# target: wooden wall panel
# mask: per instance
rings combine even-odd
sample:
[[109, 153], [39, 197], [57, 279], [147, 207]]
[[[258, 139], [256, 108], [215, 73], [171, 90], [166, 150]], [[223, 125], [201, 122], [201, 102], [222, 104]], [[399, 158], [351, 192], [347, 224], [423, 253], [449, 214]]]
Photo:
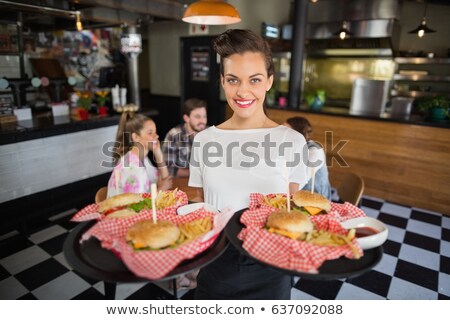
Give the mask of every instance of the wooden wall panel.
[[[450, 215], [450, 129], [415, 125], [385, 121], [378, 121], [355, 118], [269, 109], [268, 114], [275, 122], [282, 123], [288, 118], [294, 116], [303, 116], [309, 119], [313, 126], [313, 139], [325, 146], [330, 173], [330, 179], [333, 185], [337, 185], [341, 180], [342, 175], [347, 169], [359, 174], [364, 178], [366, 187], [364, 194], [385, 199], [392, 202], [410, 206], [422, 208]], [[333, 145], [337, 144], [339, 140], [348, 140], [347, 144], [338, 152], [348, 164], [347, 168], [340, 166], [335, 160], [331, 161], [332, 153], [331, 143], [325, 141], [325, 131], [331, 131], [333, 135]]]

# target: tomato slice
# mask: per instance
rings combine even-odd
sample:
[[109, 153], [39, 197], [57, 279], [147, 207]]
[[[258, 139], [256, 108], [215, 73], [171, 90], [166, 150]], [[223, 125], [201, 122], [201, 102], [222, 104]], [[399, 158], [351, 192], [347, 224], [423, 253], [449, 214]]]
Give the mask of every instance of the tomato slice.
[[108, 210], [102, 213], [106, 216], [116, 211], [121, 210], [126, 208], [128, 206], [118, 206], [120, 207], [115, 207]]

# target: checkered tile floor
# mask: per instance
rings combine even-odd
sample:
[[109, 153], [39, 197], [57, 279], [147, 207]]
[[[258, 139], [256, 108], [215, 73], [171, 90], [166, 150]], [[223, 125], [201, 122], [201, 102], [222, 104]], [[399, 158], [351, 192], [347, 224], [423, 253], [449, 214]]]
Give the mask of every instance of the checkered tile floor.
[[[292, 299], [433, 299], [450, 299], [450, 217], [424, 210], [389, 203], [382, 200], [365, 196], [361, 205], [367, 215], [380, 219], [389, 226], [389, 237], [384, 246], [384, 254], [382, 260], [372, 271], [352, 279], [332, 281], [316, 281], [297, 279], [295, 286], [292, 290]], [[0, 299], [104, 299], [104, 287], [103, 282], [94, 281], [77, 274], [67, 263], [62, 252], [63, 243], [67, 233], [77, 225], [67, 221], [74, 214], [73, 210], [47, 221], [28, 237], [13, 233], [0, 237]], [[116, 293], [116, 299], [173, 299], [165, 284], [156, 285], [144, 283], [136, 284], [119, 284]], [[180, 294], [183, 299], [192, 299], [193, 291], [185, 291]]]

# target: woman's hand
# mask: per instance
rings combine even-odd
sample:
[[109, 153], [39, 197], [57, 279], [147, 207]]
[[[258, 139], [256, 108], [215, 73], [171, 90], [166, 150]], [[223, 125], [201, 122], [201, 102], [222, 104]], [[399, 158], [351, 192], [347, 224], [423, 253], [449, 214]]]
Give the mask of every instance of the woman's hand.
[[173, 178], [172, 176], [168, 176], [165, 178], [161, 178], [158, 183], [157, 185], [159, 190], [163, 190], [163, 191], [171, 189], [173, 184]]

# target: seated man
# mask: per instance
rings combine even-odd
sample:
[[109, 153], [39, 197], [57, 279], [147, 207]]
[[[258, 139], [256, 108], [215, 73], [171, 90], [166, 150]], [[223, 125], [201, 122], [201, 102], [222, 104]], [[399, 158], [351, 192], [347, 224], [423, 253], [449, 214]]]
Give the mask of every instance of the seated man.
[[189, 162], [192, 145], [195, 134], [205, 129], [207, 122], [207, 113], [206, 109], [207, 105], [205, 101], [196, 98], [192, 98], [185, 101], [182, 111], [184, 123], [181, 124], [171, 129], [167, 134], [164, 140], [162, 149], [164, 157], [169, 169], [169, 173], [174, 177], [189, 177]]
[[303, 188], [303, 190], [311, 190], [312, 182], [312, 172], [315, 172], [314, 192], [318, 193], [330, 200], [331, 200], [331, 187], [328, 176], [328, 169], [326, 163], [325, 153], [321, 145], [311, 139], [312, 127], [309, 121], [303, 117], [294, 117], [287, 119], [285, 125], [299, 132], [304, 136], [308, 146], [309, 156], [308, 164], [315, 164], [315, 167], [308, 167], [308, 171], [309, 179], [307, 184]]

